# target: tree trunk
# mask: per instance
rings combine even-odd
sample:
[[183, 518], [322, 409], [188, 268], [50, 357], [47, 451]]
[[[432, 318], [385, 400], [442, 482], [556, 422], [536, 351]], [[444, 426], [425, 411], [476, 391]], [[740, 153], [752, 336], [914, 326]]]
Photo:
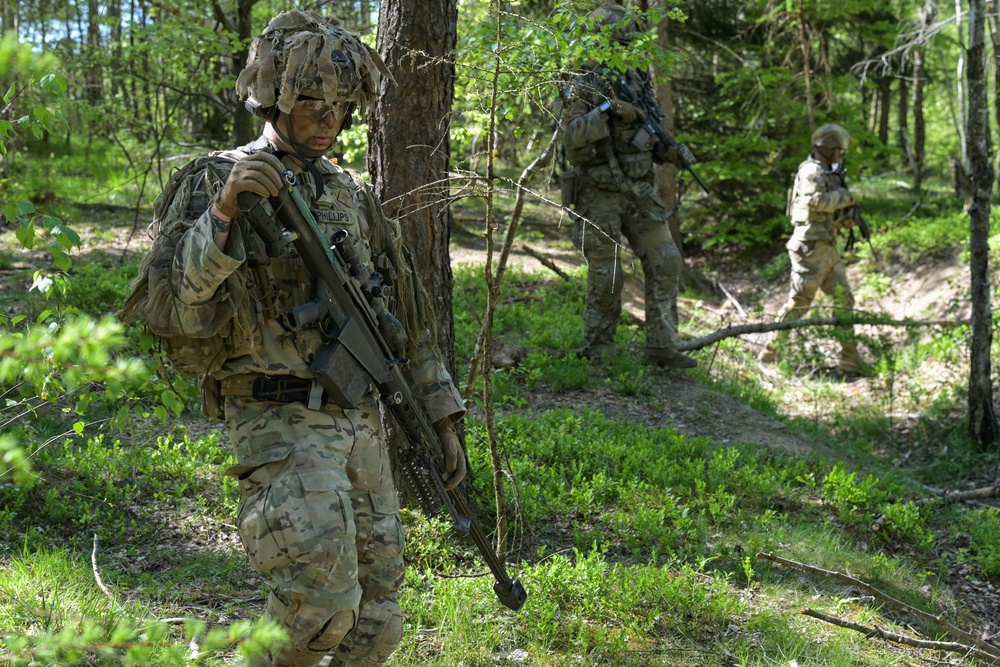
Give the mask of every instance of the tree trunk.
[[377, 46], [395, 80], [395, 84], [384, 80], [381, 94], [369, 123], [368, 169], [388, 215], [399, 219], [404, 239], [414, 256], [420, 277], [431, 298], [438, 331], [438, 341], [450, 371], [455, 376], [452, 300], [453, 281], [449, 249], [451, 214], [448, 204], [449, 131], [455, 75], [454, 52], [457, 41], [457, 0], [386, 0], [381, 3]]
[[0, 0], [0, 5], [2, 5], [2, 11], [0, 11], [0, 19], [2, 19], [2, 25], [0, 25], [0, 37], [9, 32], [13, 32], [16, 36], [19, 31], [19, 0]]
[[914, 181], [914, 189], [917, 193], [921, 192], [925, 165], [926, 127], [923, 110], [924, 94], [924, 88], [926, 80], [925, 65], [925, 60], [929, 30], [936, 17], [936, 0], [927, 0], [919, 11], [921, 23], [919, 42], [913, 53], [913, 83], [912, 92], [913, 136], [909, 154], [911, 170]]
[[878, 90], [878, 108], [877, 131], [880, 141], [883, 145], [888, 145], [892, 94], [891, 86], [892, 80], [889, 76], [883, 76], [879, 79]]
[[96, 104], [104, 98], [103, 71], [98, 56], [101, 49], [100, 19], [99, 8], [97, 0], [87, 0], [87, 24], [86, 45], [83, 50], [87, 62], [85, 98], [92, 104]]
[[[669, 225], [672, 238], [680, 253], [683, 261], [683, 249], [681, 244], [679, 205], [676, 181], [677, 172], [674, 164], [666, 163], [656, 167], [656, 188], [668, 211], [675, 210], [675, 214], [670, 218]], [[656, 86], [657, 101], [664, 112], [664, 116], [662, 120], [663, 126], [669, 133], [674, 134], [674, 120], [673, 97], [671, 81], [669, 79]], [[670, 49], [670, 43], [668, 25], [668, 20], [663, 20], [658, 25], [658, 45], [666, 51]], [[653, 73], [654, 79], [667, 74], [654, 69]]]
[[[232, 54], [232, 60], [234, 71], [237, 75], [244, 68], [249, 52], [249, 46], [254, 35], [252, 22], [253, 8], [258, 0], [239, 0], [237, 7], [236, 26], [239, 42], [242, 46]], [[259, 129], [259, 124], [255, 117], [241, 104], [237, 104], [233, 119], [233, 136], [237, 146], [247, 144], [257, 136]], [[235, 92], [229, 91], [229, 95], [223, 98], [236, 100]]]
[[[993, 75], [994, 91], [1000, 91], [1000, 2], [997, 0], [987, 0], [987, 12], [989, 20], [989, 31], [991, 39], [994, 60], [993, 65]], [[994, 110], [997, 127], [1000, 128], [1000, 94], [996, 94], [994, 97], [995, 110]], [[1000, 172], [1000, 155], [998, 155], [994, 167], [997, 172]]]
[[[965, 86], [966, 82], [965, 63], [967, 47], [965, 42], [962, 18], [962, 0], [955, 0], [955, 18], [958, 47], [958, 57], [956, 67], [956, 88], [959, 117], [967, 120], [967, 107]], [[965, 123], [959, 123], [960, 144], [962, 152], [961, 159], [964, 168], [968, 173], [969, 169], [968, 141], [966, 136], [967, 128]]]
[[994, 174], [990, 158], [991, 144], [989, 120], [988, 87], [986, 76], [985, 19], [985, 0], [969, 0], [969, 46], [966, 70], [969, 96], [966, 137], [968, 142], [967, 151], [970, 160], [973, 190], [969, 205], [970, 219], [972, 334], [969, 385], [969, 432], [983, 450], [994, 449], [998, 433], [998, 424], [993, 408], [990, 352], [992, 340], [992, 321], [988, 265], [990, 222], [990, 203]]
[[812, 69], [812, 51], [810, 38], [807, 29], [806, 20], [802, 0], [798, 1], [797, 23], [799, 42], [803, 60], [802, 65], [805, 87], [805, 94], [810, 132], [815, 128], [815, 101], [813, 92]]

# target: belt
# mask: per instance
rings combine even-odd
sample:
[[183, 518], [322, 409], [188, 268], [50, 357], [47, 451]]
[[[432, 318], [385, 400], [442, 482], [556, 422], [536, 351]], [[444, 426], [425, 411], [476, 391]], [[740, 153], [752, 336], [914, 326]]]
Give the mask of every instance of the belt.
[[299, 402], [314, 410], [326, 404], [328, 398], [321, 384], [316, 380], [308, 380], [292, 376], [278, 377], [270, 377], [258, 375], [237, 375], [226, 378], [221, 381], [223, 397], [248, 397], [257, 400], [286, 403]]

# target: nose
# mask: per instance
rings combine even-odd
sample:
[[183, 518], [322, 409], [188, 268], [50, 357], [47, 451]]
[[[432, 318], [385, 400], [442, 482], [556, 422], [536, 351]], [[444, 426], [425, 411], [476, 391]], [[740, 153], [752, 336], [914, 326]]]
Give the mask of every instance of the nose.
[[336, 122], [336, 116], [333, 109], [330, 109], [329, 111], [320, 117], [318, 123], [326, 127], [333, 127]]

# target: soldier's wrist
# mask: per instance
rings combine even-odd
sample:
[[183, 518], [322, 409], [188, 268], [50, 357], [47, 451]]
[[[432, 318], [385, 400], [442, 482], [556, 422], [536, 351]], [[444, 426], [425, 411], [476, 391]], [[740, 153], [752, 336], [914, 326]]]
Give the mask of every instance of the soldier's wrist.
[[225, 214], [218, 210], [217, 206], [213, 204], [208, 211], [212, 227], [214, 233], [229, 233], [232, 223], [232, 217]]

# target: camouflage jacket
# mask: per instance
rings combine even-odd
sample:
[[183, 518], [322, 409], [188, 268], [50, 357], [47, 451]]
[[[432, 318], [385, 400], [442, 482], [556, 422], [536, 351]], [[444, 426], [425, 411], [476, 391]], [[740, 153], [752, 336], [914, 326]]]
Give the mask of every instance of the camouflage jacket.
[[604, 171], [609, 170], [614, 181], [616, 168], [626, 178], [634, 180], [652, 177], [652, 164], [666, 162], [678, 163], [676, 155], [656, 141], [645, 142], [641, 148], [632, 142], [643, 124], [639, 118], [627, 123], [613, 112], [602, 113], [598, 108], [603, 102], [617, 100], [614, 83], [619, 78], [627, 82], [622, 85], [633, 85], [640, 77], [623, 74], [602, 66], [593, 66], [581, 72], [569, 86], [569, 100], [565, 117], [564, 147], [570, 163], [579, 168], [584, 176], [590, 176], [598, 187], [617, 186], [617, 183], [603, 184]]
[[839, 228], [853, 226], [853, 220], [849, 213], [855, 199], [843, 185], [840, 177], [811, 156], [799, 165], [793, 186], [790, 203], [791, 220], [795, 228], [791, 240], [804, 241], [834, 241]]
[[[210, 374], [219, 381], [234, 375], [253, 374], [293, 376], [310, 379], [309, 361], [324, 341], [318, 326], [296, 332], [290, 327], [285, 315], [290, 307], [310, 302], [315, 297], [315, 281], [308, 273], [291, 244], [278, 257], [264, 260], [263, 253], [253, 250], [259, 238], [237, 219], [223, 252], [217, 247], [208, 210], [213, 186], [203, 172], [194, 175], [189, 215], [202, 211], [177, 243], [170, 277], [172, 290], [178, 302], [187, 306], [202, 306], [218, 301], [234, 275], [247, 287], [242, 324], [238, 312], [226, 358], [218, 370]], [[349, 232], [361, 256], [390, 280], [401, 267], [391, 266], [389, 257], [406, 257], [397, 223], [387, 218], [367, 184], [356, 174], [323, 157], [312, 161], [323, 178], [324, 192], [318, 200], [312, 180], [307, 177], [299, 188], [326, 237], [339, 228]], [[420, 397], [430, 418], [435, 421], [448, 415], [457, 420], [465, 414], [464, 404], [430, 336], [429, 313], [419, 312], [418, 294], [411, 294], [406, 305], [418, 324], [408, 328], [411, 342], [407, 345], [408, 371], [415, 394]], [[263, 137], [250, 145], [218, 155], [234, 160], [258, 150], [274, 149]], [[286, 156], [283, 161], [296, 174], [304, 171], [297, 161]], [[179, 326], [191, 335], [197, 322]], [[399, 289], [395, 289], [394, 303], [398, 310]]]

